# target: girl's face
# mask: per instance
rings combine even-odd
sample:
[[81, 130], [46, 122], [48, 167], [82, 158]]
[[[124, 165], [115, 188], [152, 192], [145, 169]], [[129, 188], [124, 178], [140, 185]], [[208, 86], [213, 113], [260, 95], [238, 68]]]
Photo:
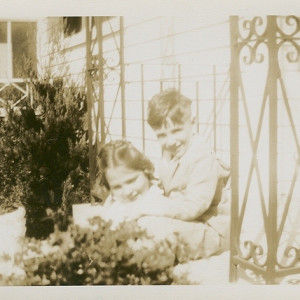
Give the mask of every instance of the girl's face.
[[107, 168], [105, 172], [106, 179], [110, 187], [110, 191], [113, 197], [116, 201], [125, 202], [130, 202], [136, 200], [140, 196], [147, 192], [149, 188], [149, 179], [144, 172], [140, 170], [136, 170], [129, 168], [125, 166], [117, 166], [119, 167]]

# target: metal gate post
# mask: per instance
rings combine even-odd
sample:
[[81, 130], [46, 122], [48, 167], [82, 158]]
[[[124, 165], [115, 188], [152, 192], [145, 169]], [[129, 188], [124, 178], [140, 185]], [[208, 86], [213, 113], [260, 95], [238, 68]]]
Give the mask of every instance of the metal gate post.
[[196, 83], [195, 89], [196, 87], [196, 128], [198, 135], [199, 133], [199, 124], [200, 120], [199, 115], [199, 81], [196, 81], [195, 85]]
[[119, 54], [120, 60], [120, 77], [121, 97], [122, 119], [122, 138], [125, 139], [126, 137], [126, 111], [125, 92], [125, 74], [124, 55], [124, 20], [122, 16], [120, 18], [120, 28], [119, 32], [120, 38]]
[[239, 79], [238, 75], [239, 69], [238, 40], [238, 16], [230, 16], [231, 50], [230, 81], [230, 93], [231, 97], [230, 102], [230, 149], [231, 179], [231, 191], [232, 195], [231, 204], [231, 213], [230, 236], [230, 261], [229, 280], [232, 282], [237, 280], [237, 265], [233, 259], [237, 254], [237, 246], [239, 237], [237, 235], [237, 226], [239, 206], [239, 135], [238, 131], [239, 119], [239, 96], [238, 92], [239, 88]]
[[96, 31], [98, 47], [98, 82], [99, 86], [98, 105], [97, 121], [96, 126], [97, 130], [96, 131], [96, 144], [98, 148], [98, 138], [99, 140], [98, 133], [98, 129], [99, 123], [98, 121], [100, 117], [100, 124], [101, 136], [100, 145], [101, 145], [106, 142], [105, 141], [106, 136], [105, 131], [104, 109], [104, 68], [103, 53], [102, 32], [102, 17], [94, 17], [95, 19]]
[[141, 70], [140, 68], [141, 76], [141, 105], [142, 123], [142, 141], [143, 153], [145, 154], [145, 119], [145, 103], [144, 86], [144, 66], [145, 65], [141, 64]]
[[[96, 31], [96, 38], [93, 40], [92, 33], [92, 25], [90, 21], [90, 17], [85, 17], [86, 25], [86, 71], [87, 93], [88, 115], [88, 125], [89, 147], [89, 162], [90, 184], [90, 190], [93, 190], [96, 180], [96, 158], [98, 151], [100, 145], [105, 142], [106, 133], [105, 132], [104, 107], [104, 69], [103, 58], [102, 35], [102, 17], [93, 17]], [[95, 62], [95, 54], [93, 54], [94, 46], [97, 41], [98, 47], [97, 59]], [[94, 120], [93, 117], [96, 102], [98, 105], [97, 113], [94, 114]], [[94, 204], [95, 200], [94, 196], [91, 193], [91, 203]], [[95, 83], [97, 83], [99, 89], [95, 91]], [[100, 142], [99, 139], [99, 118], [100, 120]]]
[[[92, 64], [91, 41], [90, 17], [85, 17], [86, 33], [86, 71], [87, 93], [87, 105], [88, 127], [88, 131], [89, 153], [89, 164], [90, 186], [90, 190], [92, 190], [94, 185], [95, 179], [95, 155], [93, 147], [93, 139], [92, 116], [93, 96], [92, 81], [91, 77], [93, 72], [92, 68]], [[94, 198], [90, 194], [91, 202], [94, 205]]]
[[278, 99], [277, 90], [278, 68], [278, 57], [276, 41], [276, 16], [267, 16], [267, 38], [269, 58], [268, 84], [269, 106], [269, 180], [269, 212], [266, 231], [267, 245], [266, 278], [266, 284], [275, 284], [275, 269], [277, 258], [278, 241], [277, 240], [277, 103]]
[[216, 87], [216, 67], [214, 64], [213, 69], [213, 76], [212, 74], [213, 80], [213, 140], [214, 152], [216, 152], [217, 144], [217, 104]]

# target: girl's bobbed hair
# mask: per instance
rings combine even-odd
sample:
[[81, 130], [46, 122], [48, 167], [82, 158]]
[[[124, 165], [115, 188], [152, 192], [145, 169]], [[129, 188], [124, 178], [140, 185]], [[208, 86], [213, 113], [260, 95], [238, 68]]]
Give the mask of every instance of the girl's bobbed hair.
[[150, 180], [154, 178], [154, 166], [152, 162], [142, 153], [133, 146], [131, 142], [123, 140], [117, 140], [106, 143], [101, 149], [97, 157], [97, 173], [98, 181], [100, 185], [105, 186], [109, 191], [110, 187], [106, 179], [105, 172], [107, 168], [112, 168], [120, 166], [124, 166], [134, 170], [138, 170], [143, 171]]

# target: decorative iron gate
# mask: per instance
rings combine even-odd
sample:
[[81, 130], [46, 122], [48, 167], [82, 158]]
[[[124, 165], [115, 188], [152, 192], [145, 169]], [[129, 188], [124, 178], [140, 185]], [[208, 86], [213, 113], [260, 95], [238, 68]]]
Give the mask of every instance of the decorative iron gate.
[[299, 205], [300, 193], [299, 186], [300, 146], [299, 142], [300, 130], [299, 114], [300, 110], [299, 91], [300, 18], [292, 16], [287, 17], [269, 16], [265, 18], [256, 17], [251, 20], [240, 21], [237, 16], [231, 16], [230, 20], [231, 42], [231, 55], [230, 86], [231, 102], [230, 106], [231, 116], [231, 157], [232, 179], [231, 239], [230, 281], [235, 281], [244, 271], [257, 282], [273, 284], [282, 277], [291, 274], [300, 273], [299, 218]]

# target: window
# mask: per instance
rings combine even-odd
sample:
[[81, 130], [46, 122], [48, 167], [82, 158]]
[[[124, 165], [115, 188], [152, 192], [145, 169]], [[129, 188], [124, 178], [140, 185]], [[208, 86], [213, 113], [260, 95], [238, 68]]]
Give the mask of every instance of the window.
[[23, 77], [24, 73], [24, 68], [26, 68], [26, 63], [30, 62], [34, 70], [36, 70], [36, 23], [26, 22], [12, 22], [11, 33], [12, 48], [13, 68], [13, 77], [16, 78]]
[[7, 78], [8, 74], [8, 70], [9, 62], [8, 54], [7, 35], [7, 22], [0, 22], [0, 78]]
[[82, 17], [63, 17], [64, 33], [65, 37], [70, 36], [77, 33], [81, 31], [82, 27]]
[[7, 43], [7, 22], [0, 22], [0, 43]]

